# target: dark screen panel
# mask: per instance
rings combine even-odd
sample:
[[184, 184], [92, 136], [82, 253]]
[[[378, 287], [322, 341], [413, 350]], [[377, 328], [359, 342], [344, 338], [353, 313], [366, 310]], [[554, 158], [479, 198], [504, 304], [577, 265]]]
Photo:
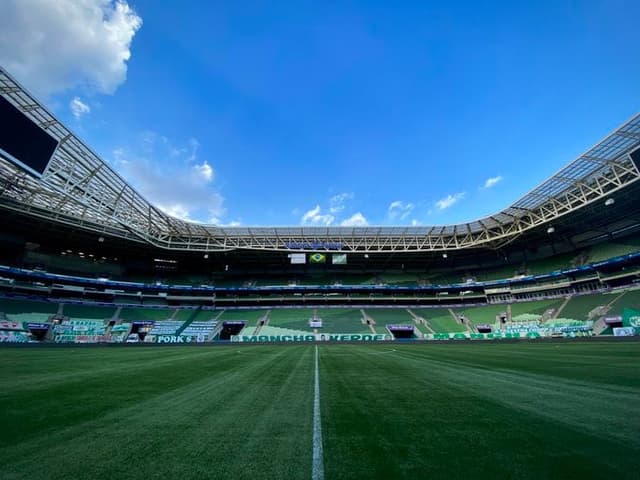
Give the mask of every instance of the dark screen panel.
[[637, 168], [640, 168], [640, 147], [630, 154], [630, 155], [633, 161]]
[[44, 172], [57, 146], [57, 141], [22, 113], [6, 99], [0, 96], [0, 143], [1, 155], [13, 161], [18, 162], [39, 174]]

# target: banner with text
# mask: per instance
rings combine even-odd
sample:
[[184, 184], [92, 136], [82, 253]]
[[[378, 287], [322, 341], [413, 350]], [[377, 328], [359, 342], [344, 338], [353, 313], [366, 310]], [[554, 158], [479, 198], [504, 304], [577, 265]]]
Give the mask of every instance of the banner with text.
[[391, 335], [385, 334], [310, 334], [303, 335], [238, 335], [230, 337], [232, 342], [375, 342], [392, 340]]

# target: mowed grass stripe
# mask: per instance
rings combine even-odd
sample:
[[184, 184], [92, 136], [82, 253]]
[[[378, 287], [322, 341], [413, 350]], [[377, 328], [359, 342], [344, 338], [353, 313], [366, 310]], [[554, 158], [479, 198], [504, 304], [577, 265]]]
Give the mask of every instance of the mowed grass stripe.
[[572, 342], [552, 343], [544, 341], [536, 341], [529, 343], [507, 344], [488, 344], [476, 343], [472, 345], [465, 344], [427, 345], [425, 349], [419, 348], [420, 353], [441, 360], [448, 360], [472, 366], [481, 365], [488, 368], [513, 368], [517, 370], [556, 376], [568, 379], [594, 381], [602, 385], [618, 385], [640, 387], [638, 356], [640, 352], [640, 345], [633, 343], [589, 342]]
[[[215, 370], [224, 371], [238, 362], [224, 350], [208, 349], [163, 348], [156, 349], [142, 348], [113, 349], [109, 348], [75, 349], [55, 349], [22, 350], [16, 349], [0, 350], [3, 367], [0, 377], [0, 399], [5, 407], [0, 412], [0, 418], [4, 427], [0, 439], [0, 446], [17, 442], [33, 436], [40, 436], [70, 423], [80, 423], [131, 405], [135, 405], [153, 395], [177, 389], [203, 376], [211, 375]], [[20, 382], [16, 384], [11, 376], [12, 372], [19, 372]]]
[[312, 475], [312, 480], [324, 480], [323, 451], [323, 445], [321, 419], [320, 390], [319, 365], [318, 354], [318, 347], [315, 345], [314, 354], [314, 399], [313, 422], [313, 452]]
[[[200, 349], [186, 348], [176, 354], [177, 362], [169, 366], [158, 357], [161, 367], [155, 370], [147, 365], [142, 376], [132, 373], [113, 376], [101, 376], [80, 387], [75, 380], [70, 383], [68, 395], [46, 388], [29, 400], [19, 393], [3, 405], [11, 405], [15, 418], [10, 422], [21, 423], [39, 409], [46, 412], [66, 410], [69, 414], [48, 419], [49, 423], [27, 424], [31, 432], [13, 439], [6, 429], [1, 434], [4, 446], [0, 450], [3, 467], [2, 478], [304, 478], [310, 477], [313, 377], [313, 351], [311, 346], [290, 347], [226, 348]], [[83, 402], [98, 406], [95, 415], [88, 415]], [[119, 351], [111, 349], [105, 356], [118, 355]], [[65, 350], [59, 350], [60, 360], [64, 359]], [[147, 354], [140, 352], [149, 363]]]
[[[325, 445], [325, 471], [327, 478], [429, 478], [634, 478], [640, 465], [638, 444], [633, 432], [638, 432], [637, 413], [640, 395], [634, 395], [638, 369], [623, 369], [617, 380], [620, 386], [585, 381], [578, 363], [578, 349], [570, 358], [578, 380], [571, 381], [572, 369], [564, 369], [563, 376], [554, 376], [554, 368], [563, 366], [560, 360], [547, 365], [548, 375], [532, 374], [517, 361], [507, 362], [510, 347], [515, 359], [526, 345], [479, 345], [396, 346], [396, 353], [381, 355], [387, 346], [324, 346], [321, 350], [323, 425]], [[595, 346], [603, 360], [609, 348], [613, 360], [619, 347], [627, 348], [625, 355], [638, 355], [640, 346], [610, 345], [606, 347]], [[541, 348], [539, 357], [530, 356], [525, 364], [544, 363], [545, 350]], [[503, 370], [495, 369], [491, 348], [495, 351]], [[479, 361], [472, 367], [464, 363], [475, 353]], [[582, 344], [583, 352], [589, 357], [592, 345]], [[626, 415], [629, 425], [624, 427], [622, 420]], [[589, 361], [585, 368], [596, 369]]]
[[569, 380], [552, 375], [533, 374], [515, 369], [497, 368], [488, 368], [484, 365], [474, 366], [459, 362], [435, 360], [432, 356], [425, 356], [420, 353], [403, 351], [401, 354], [405, 359], [425, 363], [451, 387], [470, 392], [475, 398], [491, 400], [517, 411], [525, 411], [597, 436], [621, 442], [621, 448], [640, 448], [640, 439], [638, 435], [640, 428], [640, 389], [629, 387], [617, 387], [590, 382]]

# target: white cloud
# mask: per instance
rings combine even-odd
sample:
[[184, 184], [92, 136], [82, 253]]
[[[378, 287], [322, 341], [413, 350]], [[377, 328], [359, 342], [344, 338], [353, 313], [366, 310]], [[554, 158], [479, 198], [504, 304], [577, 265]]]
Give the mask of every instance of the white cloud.
[[500, 182], [503, 178], [503, 177], [499, 175], [497, 176], [488, 178], [485, 182], [483, 187], [484, 189], [488, 189], [494, 186]]
[[302, 222], [304, 223], [313, 219], [314, 218], [318, 215], [319, 215], [321, 210], [319, 205], [316, 205], [316, 207], [308, 211], [304, 214], [302, 218]]
[[401, 220], [405, 220], [411, 213], [415, 209], [415, 204], [409, 202], [405, 202], [399, 200], [389, 203], [387, 214], [390, 220], [394, 220], [398, 219]]
[[190, 213], [189, 209], [185, 206], [181, 204], [177, 203], [178, 204], [166, 205], [158, 205], [158, 209], [159, 208], [166, 213], [172, 216], [179, 218], [183, 220], [194, 220], [190, 218]]
[[303, 225], [322, 225], [329, 226], [334, 222], [335, 218], [332, 214], [322, 214], [321, 210], [320, 205], [316, 205], [316, 207], [306, 212], [303, 216], [301, 220]]
[[439, 200], [435, 204], [439, 210], [443, 210], [449, 208], [464, 198], [467, 192], [457, 192], [459, 193], [451, 194]]
[[229, 223], [225, 223], [218, 217], [214, 216], [209, 219], [207, 223], [222, 227], [238, 227], [242, 225], [241, 221], [237, 220], [231, 221]]
[[364, 217], [362, 213], [358, 212], [346, 219], [342, 221], [340, 225], [343, 226], [367, 226], [368, 222], [366, 218]]
[[189, 158], [190, 161], [194, 161], [197, 157], [198, 151], [200, 144], [198, 140], [192, 137], [188, 140], [188, 144], [191, 152]]
[[127, 73], [127, 62], [131, 56], [131, 42], [142, 24], [142, 20], [125, 0], [1, 0], [0, 5], [0, 64], [40, 98], [77, 87], [82, 87], [89, 91], [107, 94], [111, 94], [125, 81]]
[[91, 110], [88, 104], [84, 103], [80, 98], [76, 96], [70, 102], [69, 107], [74, 117], [78, 119], [82, 116], [86, 114], [90, 113]]
[[213, 173], [214, 175], [213, 169], [207, 161], [205, 161], [201, 164], [195, 165], [194, 168], [199, 175], [207, 182], [211, 182], [213, 178]]
[[345, 202], [354, 198], [354, 193], [341, 193], [334, 196], [330, 198], [329, 203], [329, 209], [330, 213], [335, 214], [342, 212], [345, 208]]
[[[199, 222], [211, 219], [211, 223], [221, 224], [226, 211], [223, 205], [225, 199], [213, 187], [212, 182], [214, 175], [213, 167], [206, 161], [194, 165], [191, 160], [193, 158], [188, 148], [173, 145], [171, 141], [150, 132], [144, 132], [139, 145], [133, 148], [118, 148], [113, 151], [113, 166], [126, 179], [150, 202], [170, 215], [186, 220]], [[184, 150], [183, 154], [177, 158], [171, 153], [176, 150]]]

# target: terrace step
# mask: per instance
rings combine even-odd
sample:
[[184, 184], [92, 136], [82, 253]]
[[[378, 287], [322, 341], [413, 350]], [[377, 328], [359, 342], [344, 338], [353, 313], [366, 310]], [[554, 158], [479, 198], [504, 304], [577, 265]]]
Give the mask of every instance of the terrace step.
[[416, 314], [410, 309], [405, 309], [414, 320], [417, 325], [421, 325], [425, 327], [430, 333], [434, 334], [436, 333], [433, 329], [429, 324], [427, 320], [420, 316]]
[[[471, 326], [467, 318], [463, 317], [462, 323], [464, 324], [468, 332], [472, 333], [476, 333], [475, 328]], [[449, 307], [448, 311], [454, 320], [458, 323], [460, 323], [460, 320], [453, 310]]]
[[560, 314], [572, 298], [571, 296], [567, 296], [562, 304], [558, 307], [553, 314], [552, 313], [551, 319], [555, 319], [559, 317]]
[[258, 318], [256, 323], [256, 327], [254, 332], [253, 335], [258, 335], [260, 332], [263, 326], [267, 326], [269, 322], [271, 310], [267, 310], [263, 316]]
[[[195, 309], [194, 309], [192, 313], [183, 324], [181, 328], [176, 331], [176, 335], [178, 335], [182, 333], [193, 321], [200, 312], [202, 310], [202, 306], [200, 306]], [[176, 311], [172, 317], [173, 318], [176, 314], [179, 309], [176, 309]]]
[[608, 327], [604, 319], [605, 317], [603, 316], [598, 319], [593, 325], [593, 334], [596, 335], [600, 335], [603, 331], [607, 329]]
[[362, 317], [362, 323], [368, 325], [369, 328], [373, 334], [377, 334], [377, 331], [376, 331], [374, 326], [376, 323], [374, 319], [370, 316], [368, 315], [364, 309], [360, 309], [360, 310]]

